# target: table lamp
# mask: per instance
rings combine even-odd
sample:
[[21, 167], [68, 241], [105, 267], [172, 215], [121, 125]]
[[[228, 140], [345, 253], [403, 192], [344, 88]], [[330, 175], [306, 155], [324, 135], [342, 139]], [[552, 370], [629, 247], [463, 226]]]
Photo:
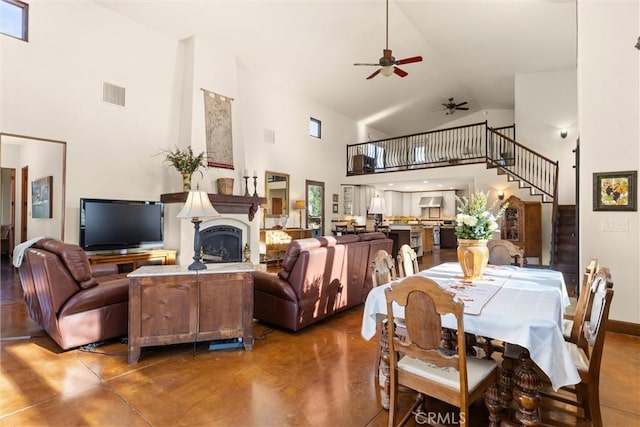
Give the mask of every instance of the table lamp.
[[378, 195], [371, 199], [369, 210], [369, 214], [375, 214], [375, 229], [377, 232], [382, 222], [382, 216], [386, 211], [384, 199]]
[[206, 192], [198, 190], [193, 190], [188, 192], [188, 197], [182, 210], [178, 213], [177, 218], [190, 218], [194, 226], [194, 254], [193, 258], [194, 262], [188, 266], [188, 270], [201, 270], [206, 269], [206, 265], [201, 260], [201, 243], [199, 230], [202, 218], [219, 216], [218, 212], [213, 207]]
[[300, 211], [299, 214], [299, 225], [301, 229], [305, 227], [302, 226], [302, 210], [306, 209], [306, 205], [304, 200], [296, 200], [294, 204], [294, 209], [298, 209]]

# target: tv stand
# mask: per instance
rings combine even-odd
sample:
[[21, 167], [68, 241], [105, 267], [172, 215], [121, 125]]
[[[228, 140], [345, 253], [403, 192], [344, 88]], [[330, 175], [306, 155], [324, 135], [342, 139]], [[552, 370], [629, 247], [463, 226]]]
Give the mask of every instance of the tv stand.
[[176, 251], [159, 249], [157, 250], [150, 250], [120, 254], [102, 254], [88, 255], [88, 259], [91, 265], [109, 263], [117, 264], [119, 273], [126, 273], [131, 272], [142, 266], [149, 265], [174, 265], [176, 258]]

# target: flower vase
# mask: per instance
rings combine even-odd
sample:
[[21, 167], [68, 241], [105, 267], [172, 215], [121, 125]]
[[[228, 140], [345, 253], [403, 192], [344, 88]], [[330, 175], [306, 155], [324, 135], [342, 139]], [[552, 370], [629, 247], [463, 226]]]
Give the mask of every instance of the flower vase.
[[488, 263], [489, 253], [487, 245], [488, 240], [476, 240], [458, 239], [457, 256], [464, 275], [464, 279], [480, 279]]
[[187, 192], [191, 190], [191, 182], [192, 174], [185, 172], [182, 173], [183, 187], [183, 192]]

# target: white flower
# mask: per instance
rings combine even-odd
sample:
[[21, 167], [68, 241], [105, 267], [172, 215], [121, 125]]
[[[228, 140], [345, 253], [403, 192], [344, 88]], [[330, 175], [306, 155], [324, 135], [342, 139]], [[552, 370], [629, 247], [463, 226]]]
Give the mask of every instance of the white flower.
[[473, 227], [477, 224], [478, 220], [478, 218], [469, 215], [465, 215], [463, 223], [468, 226]]

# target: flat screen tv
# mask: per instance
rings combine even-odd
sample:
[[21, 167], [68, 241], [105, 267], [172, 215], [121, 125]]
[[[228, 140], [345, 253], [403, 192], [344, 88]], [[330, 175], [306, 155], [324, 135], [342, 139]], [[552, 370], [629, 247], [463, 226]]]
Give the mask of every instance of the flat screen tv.
[[133, 248], [157, 248], [163, 246], [163, 203], [155, 201], [138, 201], [103, 199], [80, 198], [80, 216], [79, 245], [86, 251], [123, 251]]

